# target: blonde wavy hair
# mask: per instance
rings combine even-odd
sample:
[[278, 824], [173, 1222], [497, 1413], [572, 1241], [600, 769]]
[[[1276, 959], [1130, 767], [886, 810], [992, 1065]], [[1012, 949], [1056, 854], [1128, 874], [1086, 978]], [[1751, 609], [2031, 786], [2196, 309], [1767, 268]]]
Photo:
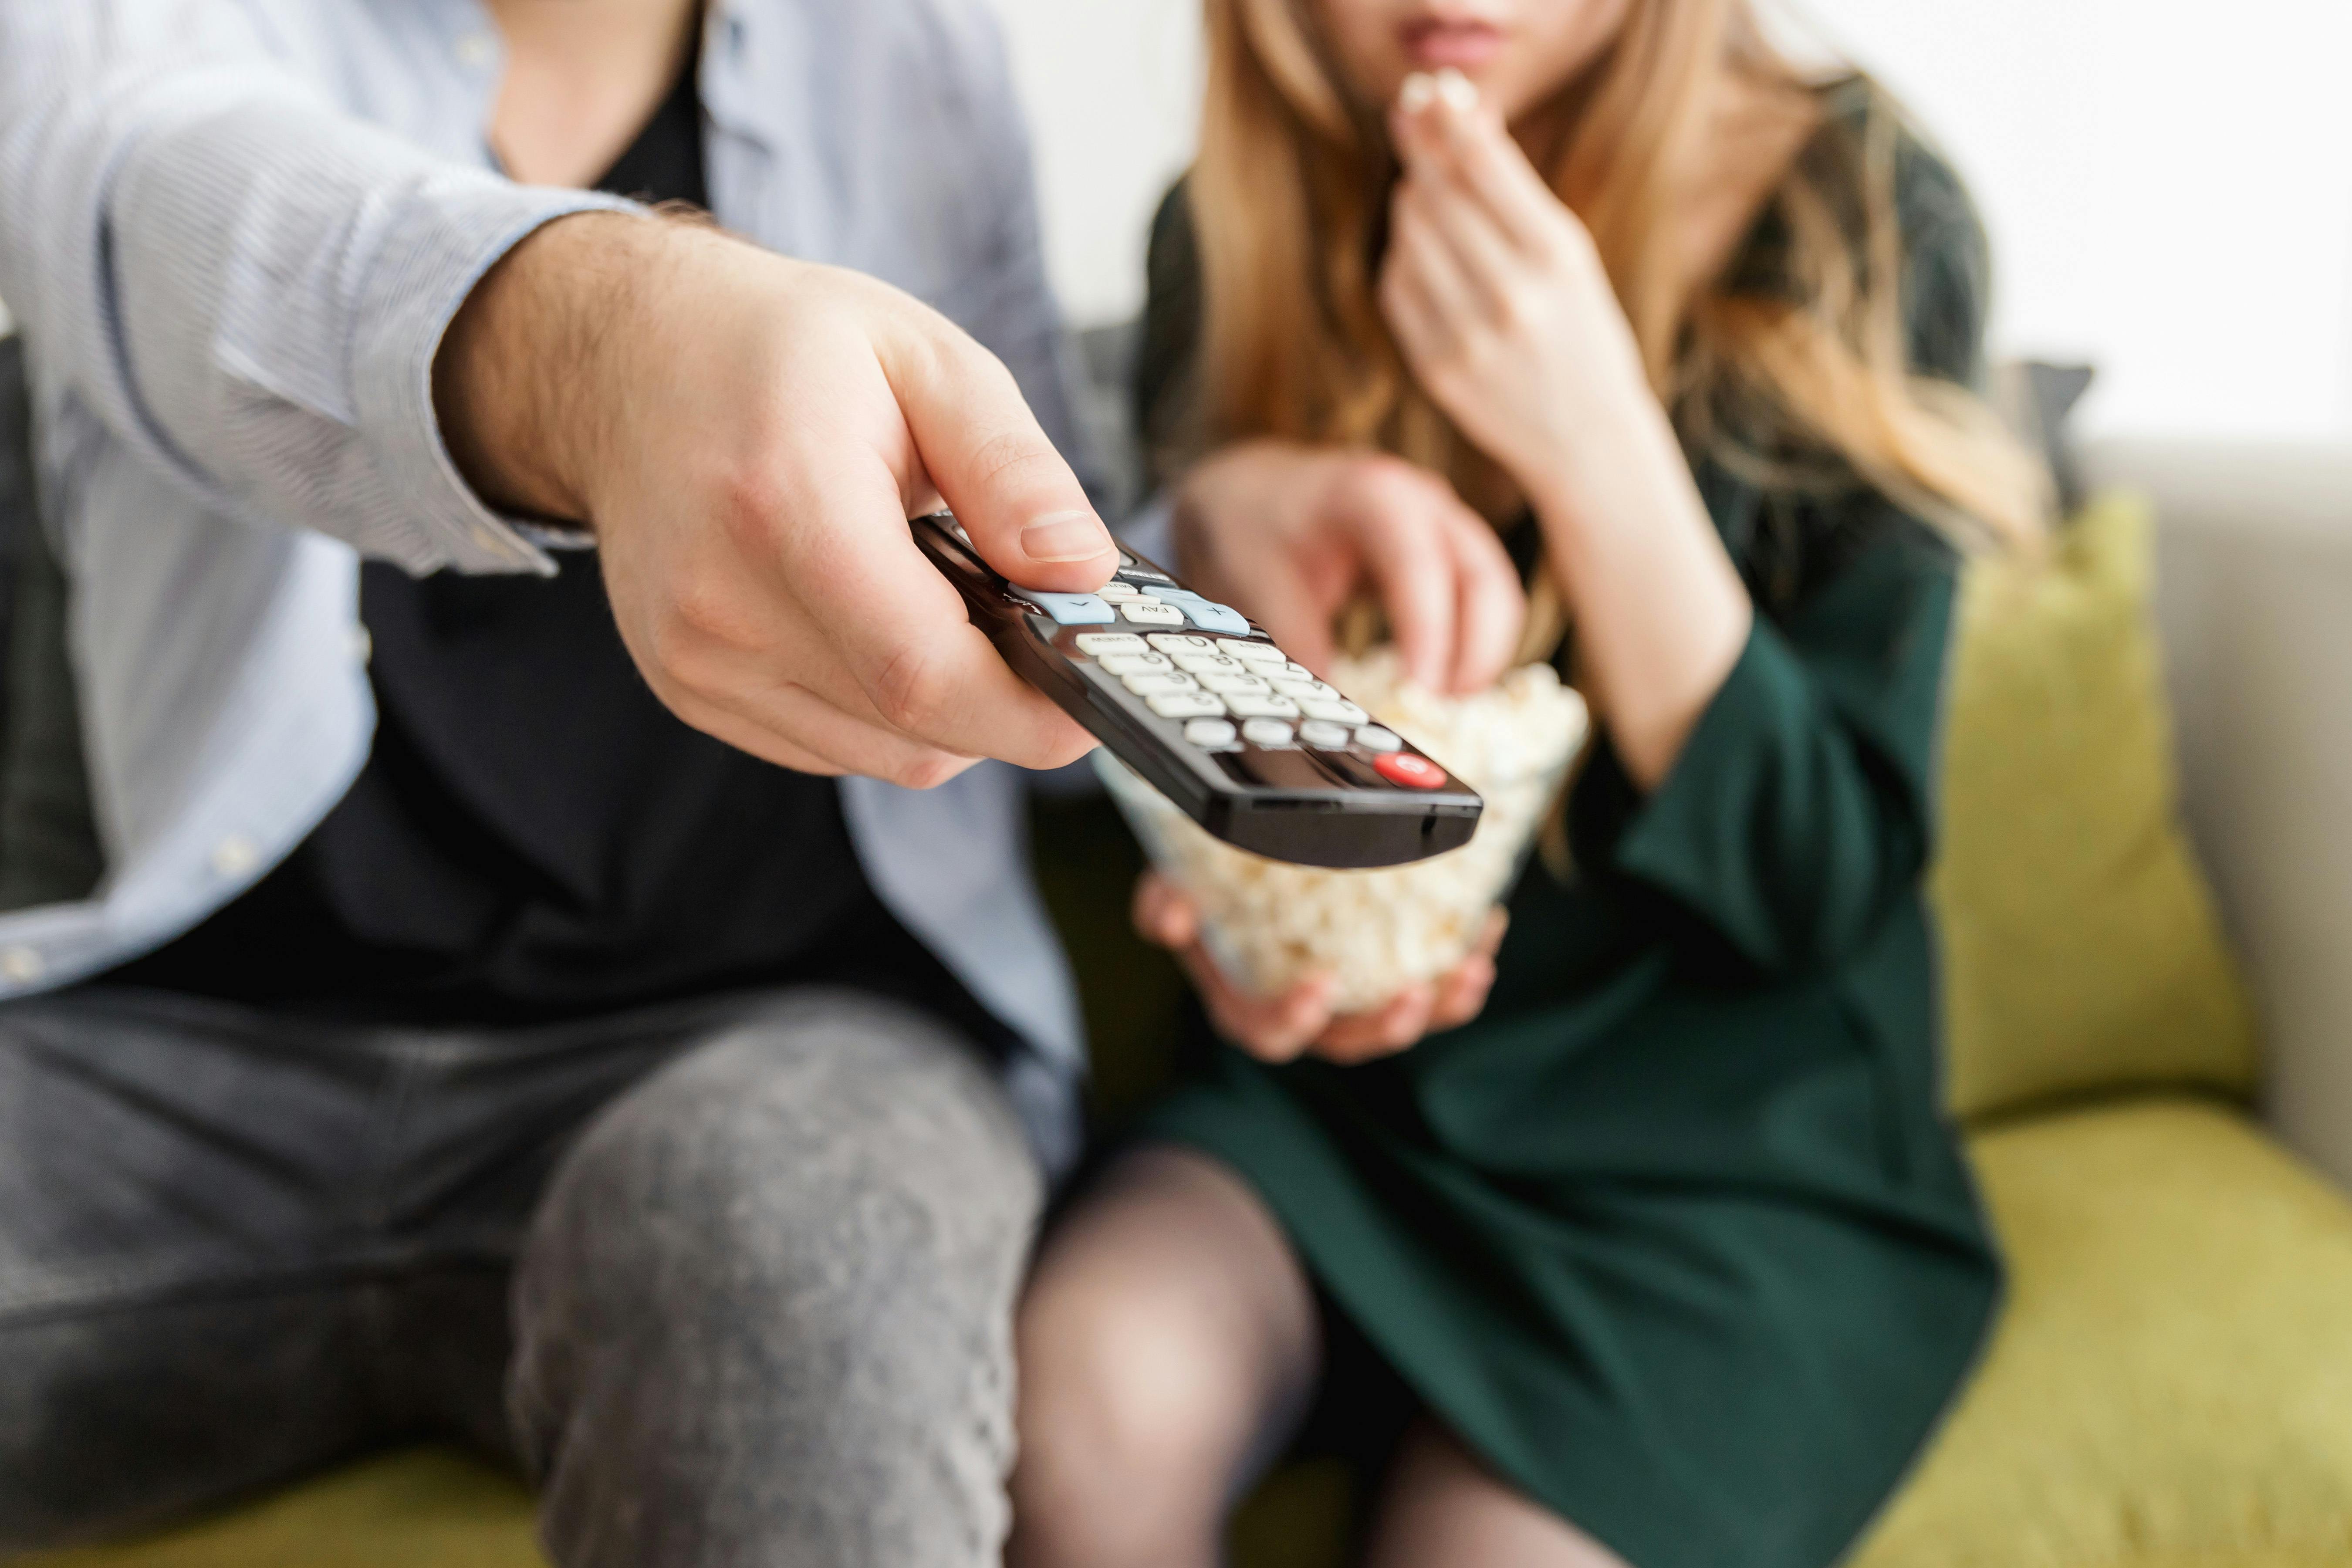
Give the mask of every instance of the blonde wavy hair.
[[[1969, 545], [2030, 545], [2049, 510], [2047, 479], [1976, 396], [1951, 383], [1911, 374], [1899, 291], [1902, 239], [1895, 215], [1894, 168], [1901, 128], [1875, 96], [1862, 137], [1858, 190], [1800, 156], [1769, 195], [1787, 228], [1784, 275], [1770, 296], [1730, 291], [1727, 280], [1693, 279], [1678, 248], [1672, 184], [1706, 126], [1711, 92], [1726, 70], [1768, 90], [1812, 90], [1758, 28], [1747, 0], [1631, 0], [1621, 31], [1602, 55], [1529, 119], [1561, 128], [1545, 172], [1551, 187], [1590, 229], [1658, 391], [1689, 446], [1768, 483], [1818, 485], [1858, 479]], [[1255, 436], [1384, 448], [1450, 475], [1465, 498], [1498, 521], [1517, 509], [1507, 480], [1454, 431], [1406, 372], [1376, 303], [1378, 253], [1395, 169], [1378, 105], [1357, 101], [1343, 87], [1307, 0], [1207, 0], [1208, 72], [1200, 151], [1187, 184], [1203, 291], [1201, 352], [1177, 445], [1191, 451]], [[1545, 657], [1565, 626], [1547, 574], [1538, 574], [1527, 657]]]

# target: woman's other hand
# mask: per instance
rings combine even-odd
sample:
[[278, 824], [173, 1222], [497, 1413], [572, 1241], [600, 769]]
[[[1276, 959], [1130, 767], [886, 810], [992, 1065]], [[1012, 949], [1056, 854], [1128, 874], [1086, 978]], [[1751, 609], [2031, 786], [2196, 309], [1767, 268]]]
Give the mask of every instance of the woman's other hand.
[[1496, 908], [1473, 951], [1444, 976], [1406, 987], [1379, 1009], [1347, 1015], [1332, 1011], [1329, 976], [1304, 978], [1278, 997], [1257, 997], [1239, 988], [1220, 969], [1202, 944], [1198, 909], [1186, 894], [1157, 871], [1147, 871], [1138, 882], [1132, 912], [1137, 930], [1146, 939], [1174, 952], [1194, 984], [1218, 1033], [1262, 1061], [1279, 1064], [1310, 1054], [1340, 1065], [1357, 1065], [1408, 1049], [1427, 1035], [1465, 1025], [1483, 1009], [1496, 975], [1495, 957], [1507, 921], [1503, 910]]
[[1340, 610], [1368, 590], [1382, 604], [1408, 676], [1433, 691], [1465, 693], [1485, 689], [1502, 674], [1516, 648], [1527, 606], [1517, 574], [1492, 529], [1437, 475], [1394, 457], [1263, 439], [1227, 447], [1194, 466], [1179, 486], [1175, 518], [1181, 571], [1195, 588], [1245, 609], [1298, 661], [1323, 674], [1333, 654], [1333, 623]]
[[1654, 403], [1634, 336], [1589, 232], [1535, 170], [1497, 114], [1481, 103], [1467, 79], [1450, 72], [1410, 78], [1389, 120], [1404, 174], [1392, 196], [1391, 237], [1378, 291], [1383, 312], [1417, 379], [1466, 436], [1504, 468], [1530, 498], [1551, 496], [1565, 488], [1559, 467], [1635, 408]]

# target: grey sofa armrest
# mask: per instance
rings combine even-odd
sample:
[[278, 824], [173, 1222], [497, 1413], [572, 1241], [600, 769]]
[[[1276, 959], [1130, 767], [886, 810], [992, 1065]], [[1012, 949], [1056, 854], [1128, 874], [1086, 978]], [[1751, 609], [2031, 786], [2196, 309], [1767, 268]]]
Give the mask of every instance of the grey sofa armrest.
[[2094, 444], [2084, 454], [2084, 476], [2092, 484], [2130, 487], [2152, 497], [2158, 517], [2158, 609], [2176, 707], [2186, 816], [2232, 934], [2246, 960], [2265, 1026], [2267, 1114], [2284, 1139], [2349, 1184], [2352, 1181], [2352, 447], [2292, 447], [2142, 441]]

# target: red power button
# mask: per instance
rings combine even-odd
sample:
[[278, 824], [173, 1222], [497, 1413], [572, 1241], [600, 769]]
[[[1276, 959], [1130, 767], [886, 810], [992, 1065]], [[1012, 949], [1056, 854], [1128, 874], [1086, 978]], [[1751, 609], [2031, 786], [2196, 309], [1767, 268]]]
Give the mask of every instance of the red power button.
[[1442, 788], [1447, 781], [1446, 772], [1426, 758], [1407, 752], [1397, 752], [1379, 755], [1371, 759], [1372, 766], [1382, 775], [1394, 783], [1406, 787], [1428, 790]]

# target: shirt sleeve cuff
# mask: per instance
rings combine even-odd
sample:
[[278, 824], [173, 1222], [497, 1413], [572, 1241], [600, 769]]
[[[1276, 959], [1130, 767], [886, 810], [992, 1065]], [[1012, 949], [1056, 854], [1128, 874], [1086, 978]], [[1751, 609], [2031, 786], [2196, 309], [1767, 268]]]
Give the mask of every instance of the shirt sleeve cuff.
[[424, 178], [399, 199], [416, 210], [393, 227], [398, 238], [381, 252], [366, 289], [355, 363], [355, 403], [360, 424], [383, 473], [382, 552], [414, 574], [446, 568], [478, 574], [552, 574], [554, 564], [528, 531], [531, 524], [494, 511], [467, 486], [448, 452], [433, 403], [432, 367], [444, 332], [477, 282], [516, 245], [547, 222], [586, 211], [642, 211], [634, 204], [590, 192], [520, 186], [477, 171], [454, 170]]

